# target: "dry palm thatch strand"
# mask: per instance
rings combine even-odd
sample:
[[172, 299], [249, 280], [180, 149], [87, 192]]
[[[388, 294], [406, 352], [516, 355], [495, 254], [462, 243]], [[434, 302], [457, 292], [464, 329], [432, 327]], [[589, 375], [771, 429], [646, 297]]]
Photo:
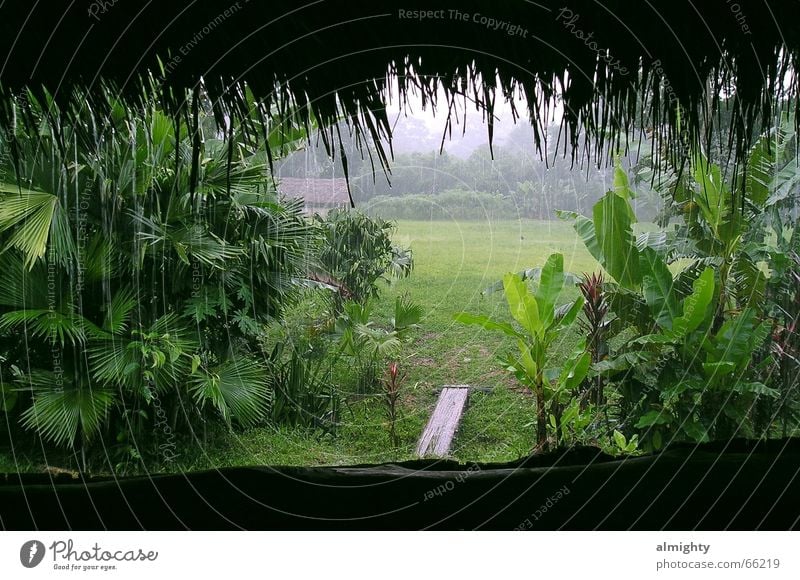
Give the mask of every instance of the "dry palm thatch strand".
[[456, 102], [473, 101], [483, 112], [491, 144], [497, 92], [505, 99], [518, 92], [526, 98], [537, 149], [545, 154], [544, 128], [558, 98], [563, 99], [564, 117], [559, 152], [577, 159], [589, 153], [604, 159], [625, 148], [632, 130], [647, 131], [672, 160], [684, 158], [687, 148], [710, 142], [722, 102], [729, 106], [732, 119], [729, 144], [737, 161], [744, 158], [755, 132], [769, 124], [778, 106], [798, 107], [796, 73], [800, 56], [800, 28], [794, 25], [798, 3], [793, 0], [745, 0], [697, 4], [687, 0], [628, 2], [621, 0], [517, 0], [491, 5], [475, 0], [462, 0], [457, 10], [443, 0], [395, 2], [318, 0], [262, 2], [203, 0], [183, 3], [56, 1], [46, 3], [4, 3], [0, 9], [0, 51], [5, 57], [0, 73], [0, 126], [7, 127], [33, 119], [12, 102], [27, 88], [36, 100], [61, 111], [59, 122], [70, 123], [80, 108], [90, 106], [98, 124], [107, 122], [109, 110], [121, 103], [134, 110], [155, 90], [164, 108], [177, 120], [184, 120], [197, 135], [197, 100], [206, 98], [220, 127], [229, 127], [232, 119], [253, 139], [261, 137], [267, 118], [284, 118], [299, 126], [317, 127], [329, 154], [340, 157], [347, 177], [347, 162], [341, 147], [339, 124], [343, 119], [360, 144], [372, 141], [381, 167], [386, 171], [392, 154], [386, 99], [391, 92], [403, 104], [415, 90], [426, 106], [437, 106], [451, 117]]

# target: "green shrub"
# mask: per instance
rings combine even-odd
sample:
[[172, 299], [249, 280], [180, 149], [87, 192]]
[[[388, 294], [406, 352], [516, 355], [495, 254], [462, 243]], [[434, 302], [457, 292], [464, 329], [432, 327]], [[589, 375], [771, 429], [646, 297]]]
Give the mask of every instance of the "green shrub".
[[339, 313], [345, 300], [352, 300], [362, 303], [379, 295], [379, 280], [387, 281], [389, 276], [407, 276], [413, 268], [411, 250], [397, 247], [392, 242], [394, 226], [391, 222], [378, 218], [374, 218], [356, 210], [333, 210], [325, 216], [315, 216], [316, 222], [323, 232], [323, 243], [319, 258], [322, 266], [332, 278], [331, 282], [339, 288], [335, 295], [335, 311]]

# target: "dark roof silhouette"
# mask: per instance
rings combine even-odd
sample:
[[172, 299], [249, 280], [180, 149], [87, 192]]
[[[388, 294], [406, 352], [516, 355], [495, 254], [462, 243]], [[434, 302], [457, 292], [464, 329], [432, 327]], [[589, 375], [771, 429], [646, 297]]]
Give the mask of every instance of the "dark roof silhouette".
[[[629, 131], [649, 131], [657, 149], [664, 145], [676, 159], [693, 145], [710, 142], [724, 98], [730, 96], [730, 138], [738, 160], [747, 154], [755, 129], [766, 127], [780, 101], [790, 99], [800, 125], [799, 82], [790, 79], [800, 70], [800, 27], [796, 25], [797, 3], [784, 0], [739, 0], [735, 3], [704, 2], [701, 13], [692, 0], [659, 0], [648, 2], [578, 0], [566, 7], [561, 0], [492, 3], [488, 11], [485, 0], [461, 0], [456, 11], [450, 1], [430, 0], [423, 10], [410, 10], [407, 1], [370, 2], [363, 0], [301, 4], [287, 0], [220, 5], [218, 0], [161, 3], [105, 2], [87, 3], [53, 0], [43, 9], [32, 9], [28, 2], [5, 2], [0, 9], [0, 53], [8, 56], [0, 74], [0, 101], [30, 93], [44, 104], [57, 103], [65, 125], [89, 104], [98, 124], [106, 123], [114, 106], [134, 108], [154, 82], [166, 112], [176, 117], [189, 114], [187, 94], [204, 92], [221, 127], [227, 117], [241, 121], [240, 131], [259, 137], [261, 129], [252, 116], [273, 110], [293, 114], [298, 124], [317, 127], [329, 153], [342, 157], [337, 124], [345, 119], [361, 145], [371, 144], [374, 166], [386, 168], [392, 151], [381, 141], [391, 135], [392, 123], [385, 106], [390, 92], [402, 104], [414, 92], [443, 115], [457, 115], [456, 103], [477, 103], [491, 142], [494, 102], [521, 91], [528, 103], [527, 110], [515, 113], [532, 120], [535, 144], [544, 152], [542, 139], [554, 107], [562, 107], [565, 114], [559, 151], [578, 157], [593, 149], [598, 158], [624, 150]], [[0, 107], [0, 127], [28, 121], [29, 117], [7, 103]], [[77, 126], [91, 139], [91, 125]]]

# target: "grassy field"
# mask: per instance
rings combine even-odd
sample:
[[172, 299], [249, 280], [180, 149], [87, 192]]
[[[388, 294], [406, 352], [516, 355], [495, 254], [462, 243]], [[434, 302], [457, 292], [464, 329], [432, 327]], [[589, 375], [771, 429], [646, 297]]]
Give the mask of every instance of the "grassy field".
[[[387, 294], [406, 293], [424, 306], [427, 314], [422, 324], [422, 334], [411, 348], [405, 363], [409, 370], [408, 381], [426, 396], [410, 412], [423, 414], [423, 425], [432, 408], [438, 388], [445, 384], [467, 384], [492, 389], [489, 393], [475, 392], [455, 444], [454, 456], [463, 461], [509, 460], [527, 454], [533, 446], [534, 401], [498, 363], [497, 357], [515, 347], [505, 336], [453, 322], [453, 314], [459, 311], [484, 314], [511, 321], [502, 292], [483, 296], [482, 291], [500, 279], [506, 273], [542, 265], [552, 252], [562, 252], [566, 270], [576, 273], [594, 270], [599, 267], [580, 242], [569, 224], [558, 221], [504, 221], [500, 222], [402, 222], [398, 224], [398, 242], [413, 247], [416, 269], [410, 278], [399, 282]], [[562, 357], [573, 347], [578, 335], [564, 335], [555, 345], [553, 357]], [[564, 302], [574, 299], [578, 290], [570, 289], [561, 296]]]
[[[550, 253], [561, 252], [565, 259], [565, 269], [577, 273], [598, 269], [598, 265], [579, 241], [570, 225], [562, 222], [512, 221], [495, 222], [398, 222], [396, 241], [414, 251], [415, 268], [411, 277], [396, 282], [384, 289], [377, 313], [387, 316], [396, 295], [406, 295], [424, 307], [426, 314], [416, 334], [399, 361], [405, 376], [405, 393], [399, 430], [402, 446], [396, 449], [390, 447], [380, 402], [369, 398], [347, 405], [336, 437], [296, 431], [256, 429], [228, 439], [208, 453], [198, 448], [184, 460], [185, 469], [236, 464], [350, 464], [409, 459], [442, 385], [464, 383], [492, 390], [474, 393], [455, 443], [454, 457], [462, 461], [507, 461], [529, 453], [533, 446], [534, 401], [501, 367], [496, 357], [514, 347], [505, 337], [453, 322], [453, 315], [460, 311], [488, 314], [510, 321], [502, 292], [484, 296], [481, 292], [507, 273], [543, 264]], [[553, 357], [563, 356], [576, 344], [577, 334], [566, 335], [555, 345]], [[578, 295], [574, 288], [563, 293], [565, 303]]]
[[[405, 294], [424, 307], [426, 315], [399, 362], [406, 379], [399, 433], [402, 445], [395, 449], [389, 444], [381, 402], [369, 397], [345, 405], [336, 437], [298, 430], [255, 429], [241, 433], [219, 433], [208, 439], [210, 446], [199, 439], [184, 441], [176, 464], [150, 466], [148, 471], [204, 469], [228, 465], [269, 464], [323, 465], [368, 463], [409, 459], [443, 384], [469, 384], [491, 390], [473, 393], [453, 454], [460, 461], [498, 461], [515, 459], [528, 453], [533, 447], [534, 400], [501, 367], [496, 357], [515, 346], [502, 336], [453, 322], [453, 314], [460, 311], [487, 314], [510, 321], [502, 292], [483, 297], [482, 291], [508, 272], [541, 265], [552, 252], [562, 252], [566, 270], [579, 274], [599, 267], [580, 242], [569, 224], [561, 222], [513, 221], [493, 222], [402, 222], [398, 223], [396, 241], [414, 251], [415, 269], [411, 276], [385, 288], [377, 312], [387, 317], [396, 295]], [[0, 471], [36, 469], [42, 458], [0, 456]], [[564, 356], [577, 341], [577, 333], [563, 336], [554, 347], [554, 358]], [[565, 302], [577, 297], [577, 289], [570, 289], [561, 296]]]

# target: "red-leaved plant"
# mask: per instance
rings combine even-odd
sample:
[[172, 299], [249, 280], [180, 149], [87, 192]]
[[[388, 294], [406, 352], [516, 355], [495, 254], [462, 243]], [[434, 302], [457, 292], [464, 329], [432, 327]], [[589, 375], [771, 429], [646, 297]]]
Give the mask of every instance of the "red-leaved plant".
[[[586, 345], [591, 357], [592, 365], [600, 362], [607, 352], [606, 332], [608, 325], [607, 317], [609, 310], [609, 305], [603, 288], [604, 278], [602, 273], [584, 274], [578, 286], [584, 298], [583, 312], [584, 318], [579, 322], [587, 338]], [[589, 402], [599, 407], [604, 402], [604, 398], [602, 377], [598, 374], [584, 393], [582, 397], [582, 406]]]

